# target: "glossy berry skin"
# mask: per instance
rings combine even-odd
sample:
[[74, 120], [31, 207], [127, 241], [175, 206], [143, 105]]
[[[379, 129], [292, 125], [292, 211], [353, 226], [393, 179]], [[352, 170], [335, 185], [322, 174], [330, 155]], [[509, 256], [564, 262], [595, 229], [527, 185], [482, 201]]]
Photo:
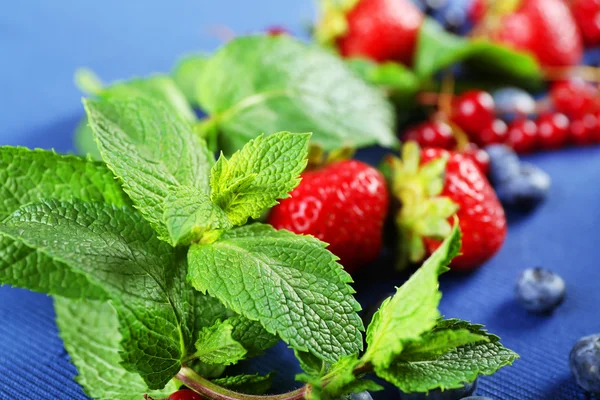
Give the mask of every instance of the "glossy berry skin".
[[[448, 159], [445, 174], [445, 182], [441, 196], [447, 196], [459, 206], [457, 214], [462, 235], [462, 241], [461, 254], [452, 261], [451, 267], [456, 270], [471, 270], [481, 265], [495, 254], [501, 247], [506, 236], [506, 220], [504, 211], [493, 189], [486, 178], [469, 158], [459, 153], [446, 151], [441, 149], [423, 149], [421, 164], [446, 155]], [[440, 242], [426, 238], [426, 243], [429, 251], [433, 251], [439, 246]]]
[[517, 12], [504, 16], [501, 20], [501, 24], [499, 29], [491, 34], [491, 38], [493, 41], [501, 43], [515, 50], [524, 51], [530, 51], [534, 38], [534, 29], [532, 20], [527, 14], [517, 11]]
[[570, 4], [571, 10], [585, 42], [589, 46], [596, 46], [600, 45], [600, 0], [573, 0]]
[[310, 234], [329, 244], [328, 249], [340, 258], [340, 262], [348, 272], [353, 272], [359, 267], [376, 259], [382, 247], [382, 230], [389, 203], [389, 192], [384, 178], [378, 170], [357, 160], [347, 160], [333, 163], [317, 170], [304, 172], [299, 186], [291, 192], [291, 197], [283, 200], [273, 208], [267, 221], [277, 229], [284, 229], [301, 234]]
[[348, 397], [349, 400], [373, 400], [371, 394], [367, 391], [362, 391], [364, 392], [354, 393], [353, 393], [349, 396]]
[[600, 334], [593, 334], [579, 339], [570, 351], [569, 360], [570, 369], [580, 387], [586, 391], [593, 394], [600, 394]]
[[422, 12], [409, 0], [360, 0], [346, 16], [348, 29], [346, 33], [336, 41], [342, 56], [347, 57], [365, 57], [378, 62], [389, 61], [395, 61], [411, 65], [419, 30], [424, 18]]
[[574, 80], [562, 81], [553, 84], [550, 90], [549, 95], [553, 103], [556, 110], [570, 118], [576, 118], [592, 112], [596, 111], [598, 107], [598, 90], [591, 85], [582, 81]]
[[495, 186], [513, 179], [520, 174], [520, 161], [513, 149], [506, 145], [492, 145], [485, 148], [490, 158], [490, 167], [488, 176], [491, 184]]
[[487, 175], [489, 171], [490, 158], [488, 154], [485, 150], [480, 148], [476, 145], [470, 142], [466, 149], [462, 149], [462, 154], [471, 159], [473, 162], [479, 169], [483, 175]]
[[538, 127], [538, 136], [539, 144], [542, 149], [557, 149], [561, 148], [566, 144], [569, 134], [569, 120], [564, 114], [558, 113], [549, 113], [539, 116], [536, 122]]
[[503, 116], [503, 118], [515, 116], [523, 116], [533, 114], [536, 108], [536, 103], [533, 97], [529, 93], [522, 89], [514, 87], [506, 87], [496, 90], [491, 93], [494, 101], [496, 114]]
[[494, 102], [492, 96], [487, 92], [479, 90], [471, 90], [457, 96], [453, 103], [452, 115], [451, 117], [452, 121], [469, 134], [476, 134], [485, 129], [491, 126], [494, 119]]
[[469, 19], [474, 25], [478, 23], [483, 19], [486, 14], [487, 10], [487, 0], [472, 0], [468, 10], [468, 15]]
[[509, 146], [516, 152], [520, 154], [529, 153], [533, 151], [537, 148], [538, 140], [538, 129], [537, 125], [534, 121], [522, 118], [518, 118], [508, 125], [507, 138], [505, 143]]
[[595, 143], [600, 131], [600, 127], [598, 119], [595, 114], [587, 114], [579, 118], [572, 120], [569, 127], [569, 141], [574, 144], [580, 146], [589, 145]]
[[407, 130], [404, 137], [406, 141], [411, 140], [415, 141], [422, 147], [437, 147], [447, 149], [453, 148], [456, 144], [456, 142], [452, 132], [452, 128], [447, 123], [440, 121], [428, 121], [412, 127]]
[[460, 400], [494, 400], [490, 398], [485, 396], [467, 396], [469, 397], [465, 397], [462, 399]]
[[203, 397], [191, 390], [183, 389], [185, 390], [180, 390], [171, 394], [168, 398], [170, 400], [203, 400]]
[[527, 212], [532, 210], [538, 206], [548, 195], [551, 184], [551, 178], [547, 173], [538, 167], [528, 163], [521, 163], [518, 174], [510, 179], [495, 186], [497, 195], [502, 204], [511, 208]]
[[471, 27], [471, 24], [469, 18], [469, 13], [472, 1], [473, 0], [448, 0], [448, 1], [440, 3], [440, 6], [434, 9], [431, 15], [447, 30], [461, 34], [467, 33]]
[[561, 277], [549, 270], [538, 267], [527, 269], [522, 272], [517, 282], [516, 291], [516, 297], [520, 304], [527, 310], [531, 312], [546, 313], [555, 309], [565, 299], [565, 283]]
[[400, 399], [403, 400], [460, 400], [472, 394], [476, 391], [477, 385], [477, 379], [475, 382], [466, 384], [464, 387], [456, 389], [448, 389], [443, 391], [439, 389], [432, 390], [427, 393], [406, 393], [400, 392]]
[[480, 146], [487, 146], [493, 144], [500, 144], [506, 142], [508, 135], [508, 130], [507, 126], [505, 122], [499, 119], [495, 119], [486, 127], [480, 131], [471, 135], [473, 140]]

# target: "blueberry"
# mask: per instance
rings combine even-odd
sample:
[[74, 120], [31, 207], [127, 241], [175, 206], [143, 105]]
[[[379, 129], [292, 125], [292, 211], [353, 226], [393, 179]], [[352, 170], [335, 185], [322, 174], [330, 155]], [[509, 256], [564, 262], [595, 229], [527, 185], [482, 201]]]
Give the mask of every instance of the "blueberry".
[[537, 268], [527, 269], [521, 274], [518, 280], [516, 290], [516, 296], [519, 301], [528, 311], [537, 312], [549, 312], [559, 305], [563, 300], [565, 296], [565, 284], [562, 278], [551, 271], [538, 267]]
[[489, 397], [481, 396], [468, 396], [470, 397], [465, 397], [462, 399], [460, 400], [494, 400], [490, 398]]
[[519, 169], [519, 174], [508, 179], [495, 184], [497, 195], [500, 201], [506, 206], [525, 211], [528, 211], [534, 208], [546, 198], [550, 188], [551, 180], [549, 176], [546, 172], [535, 166], [528, 163], [522, 163]]
[[364, 392], [354, 393], [349, 396], [348, 397], [349, 400], [372, 400], [372, 398], [371, 394], [367, 391], [362, 391]]
[[476, 391], [477, 384], [477, 380], [473, 382], [465, 384], [464, 387], [456, 389], [449, 389], [442, 391], [440, 389], [436, 389], [432, 390], [427, 393], [413, 393], [407, 394], [400, 391], [400, 399], [403, 400], [459, 400], [471, 395]]
[[490, 158], [489, 175], [490, 181], [494, 186], [512, 179], [520, 174], [520, 161], [516, 153], [508, 146], [500, 144], [497, 144], [488, 146], [485, 148]]
[[471, 28], [469, 19], [468, 18], [468, 12], [471, 0], [449, 0], [439, 3], [432, 11], [432, 16], [442, 25], [447, 29], [453, 32], [462, 33], [466, 33]]
[[595, 394], [600, 394], [600, 334], [594, 334], [580, 339], [573, 347], [569, 356], [569, 366], [578, 384], [586, 391]]
[[492, 96], [494, 100], [496, 113], [503, 115], [513, 116], [514, 115], [527, 115], [535, 113], [536, 104], [535, 100], [529, 93], [522, 89], [514, 87], [506, 87], [492, 92]]

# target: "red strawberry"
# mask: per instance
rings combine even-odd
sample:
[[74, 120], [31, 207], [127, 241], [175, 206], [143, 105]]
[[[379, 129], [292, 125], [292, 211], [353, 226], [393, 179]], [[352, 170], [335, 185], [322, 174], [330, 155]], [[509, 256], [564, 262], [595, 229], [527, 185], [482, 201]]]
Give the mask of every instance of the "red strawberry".
[[336, 9], [325, 10], [325, 14], [317, 29], [317, 37], [322, 41], [332, 41], [337, 45], [343, 57], [365, 57], [379, 62], [388, 61], [395, 61], [410, 64], [412, 60], [420, 27], [424, 18], [422, 12], [409, 0], [359, 0], [350, 10]]
[[570, 4], [571, 10], [581, 32], [585, 43], [590, 46], [596, 46], [600, 45], [600, 0], [572, 0]]
[[329, 250], [340, 258], [340, 262], [348, 272], [353, 272], [360, 266], [375, 260], [379, 255], [382, 245], [382, 230], [389, 203], [389, 195], [385, 179], [378, 170], [357, 160], [337, 161], [320, 169], [304, 172], [299, 186], [291, 193], [291, 197], [283, 200], [271, 210], [268, 222], [278, 229], [285, 229], [296, 233], [312, 235], [330, 244]]
[[[425, 164], [432, 160], [448, 157], [445, 173], [445, 183], [441, 195], [448, 197], [459, 206], [457, 214], [462, 235], [462, 241], [461, 254], [452, 261], [451, 267], [458, 270], [469, 270], [479, 266], [490, 258], [499, 250], [503, 243], [506, 235], [506, 220], [504, 211], [492, 187], [473, 162], [462, 154], [438, 149], [425, 149], [422, 153], [421, 163]], [[426, 244], [430, 252], [436, 249], [441, 242], [433, 239], [426, 239]]]
[[577, 64], [582, 58], [583, 51], [581, 38], [575, 21], [569, 9], [563, 0], [524, 0], [516, 13], [503, 17], [500, 30], [492, 33], [492, 37], [517, 49], [531, 51], [542, 65], [549, 66], [568, 66]]

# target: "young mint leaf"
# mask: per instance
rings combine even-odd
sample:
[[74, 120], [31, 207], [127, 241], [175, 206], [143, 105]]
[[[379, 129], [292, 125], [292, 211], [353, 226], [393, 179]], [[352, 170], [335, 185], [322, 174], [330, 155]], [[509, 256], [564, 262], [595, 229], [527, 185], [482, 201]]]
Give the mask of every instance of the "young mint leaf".
[[206, 292], [222, 301], [227, 307], [249, 319], [259, 321], [269, 333], [278, 335], [295, 349], [309, 352], [327, 361], [336, 361], [340, 356], [357, 353], [362, 347], [362, 323], [356, 312], [361, 308], [352, 296], [355, 291], [347, 284], [353, 281], [336, 261], [336, 257], [325, 249], [325, 244], [312, 237], [296, 235], [286, 231], [278, 231], [268, 225], [253, 224], [227, 231], [212, 244], [193, 244], [188, 254], [189, 270], [188, 279], [196, 289]]
[[223, 209], [234, 225], [243, 225], [249, 217], [257, 218], [267, 209], [277, 204], [277, 200], [289, 197], [288, 193], [296, 187], [300, 181], [299, 176], [306, 166], [310, 134], [295, 134], [287, 132], [280, 132], [266, 137], [262, 135], [246, 144], [241, 150], [233, 154], [229, 161], [223, 154], [212, 168], [210, 180], [211, 191], [210, 198], [217, 205]]
[[138, 209], [163, 239], [168, 240], [169, 234], [163, 219], [165, 201], [172, 186], [188, 185], [209, 193], [209, 170], [214, 160], [203, 141], [195, 136], [189, 125], [172, 113], [169, 108], [158, 102], [145, 98], [131, 98], [126, 100], [84, 100], [86, 110], [103, 158], [111, 170], [122, 180], [124, 189], [129, 195]]
[[197, 88], [199, 79], [208, 60], [209, 56], [202, 54], [185, 56], [184, 58], [178, 61], [172, 73], [172, 76], [175, 82], [190, 104], [198, 106], [197, 99]]
[[186, 364], [191, 367], [196, 373], [205, 378], [210, 379], [217, 378], [221, 377], [224, 373], [227, 367], [225, 365], [215, 364], [210, 364], [204, 363], [197, 359], [196, 359]]
[[266, 375], [260, 375], [256, 374], [250, 375], [241, 375], [231, 376], [215, 379], [212, 382], [220, 386], [227, 388], [236, 392], [254, 395], [261, 395], [266, 393], [270, 389], [275, 373], [271, 372]]
[[363, 378], [364, 373], [356, 375], [356, 368], [363, 363], [356, 355], [341, 358], [332, 366], [328, 375], [333, 377], [328, 383], [321, 388], [322, 394], [327, 398], [337, 398], [352, 393], [364, 391], [379, 391], [384, 389], [381, 386], [369, 379]]
[[313, 141], [328, 151], [344, 146], [362, 147], [377, 144], [389, 147], [397, 143], [395, 132], [393, 108], [381, 92], [365, 83], [350, 70], [341, 59], [322, 48], [305, 44], [287, 35], [272, 38], [264, 34], [233, 39], [208, 60], [202, 71], [198, 85], [198, 103], [215, 121], [222, 133], [220, 142], [225, 153], [229, 155], [263, 131], [268, 134], [284, 130], [299, 132], [314, 132]]
[[194, 355], [203, 362], [210, 364], [216, 364], [229, 365], [234, 364], [245, 357], [247, 352], [241, 344], [232, 338], [233, 327], [229, 321], [217, 321], [213, 326], [207, 327], [200, 331], [195, 344], [196, 348]]
[[200, 240], [206, 235], [217, 233], [225, 229], [230, 229], [233, 225], [223, 210], [212, 202], [207, 194], [201, 189], [189, 186], [179, 186], [171, 189], [165, 200], [164, 209], [164, 221], [170, 236], [170, 243], [174, 246], [181, 244], [188, 245], [195, 240]]
[[330, 365], [319, 358], [308, 352], [299, 351], [294, 349], [295, 356], [299, 362], [300, 366], [305, 373], [309, 375], [316, 376], [323, 376], [328, 370]]
[[91, 282], [103, 288], [110, 296], [119, 318], [122, 338], [122, 364], [128, 371], [139, 373], [150, 389], [161, 389], [181, 369], [181, 361], [193, 345], [194, 313], [194, 293], [185, 282], [187, 268], [183, 252], [177, 252], [168, 244], [158, 240], [149, 224], [132, 207], [117, 207], [101, 203], [87, 203], [77, 200], [66, 202], [47, 200], [20, 208], [0, 225], [0, 232], [77, 271], [86, 275]]
[[489, 339], [487, 337], [472, 332], [467, 329], [440, 329], [424, 334], [419, 340], [407, 343], [404, 348], [400, 356], [402, 360], [413, 361], [417, 361], [424, 358], [432, 358], [443, 354], [452, 349], [469, 344], [483, 341], [488, 343]]
[[119, 331], [117, 314], [111, 304], [92, 301], [75, 301], [57, 297], [53, 300], [59, 332], [72, 361], [77, 368], [79, 375], [75, 378], [84, 388], [86, 393], [91, 397], [97, 400], [139, 400], [146, 393], [155, 398], [164, 398], [177, 389], [177, 383], [172, 380], [160, 391], [150, 391], [140, 376], [124, 369], [120, 364], [119, 345], [121, 338]]
[[80, 155], [92, 158], [92, 159], [101, 161], [102, 157], [99, 150], [95, 140], [93, 132], [90, 126], [88, 121], [87, 116], [84, 116], [79, 123], [74, 133], [74, 145], [77, 152]]
[[388, 367], [376, 370], [378, 376], [397, 386], [404, 392], [425, 392], [436, 388], [449, 389], [462, 387], [465, 382], [473, 382], [480, 375], [490, 375], [506, 365], [510, 365], [518, 358], [517, 354], [506, 348], [499, 342], [499, 338], [483, 330], [481, 325], [474, 325], [464, 321], [456, 320], [447, 320], [439, 323], [433, 332], [443, 332], [449, 330], [466, 330], [476, 335], [485, 337], [486, 340], [466, 344], [449, 350], [442, 355], [422, 353], [420, 359], [412, 360], [397, 359]]
[[[86, 201], [99, 201], [116, 205], [124, 205], [130, 202], [111, 172], [103, 164], [72, 156], [63, 156], [50, 151], [10, 147], [0, 147], [0, 213], [0, 221], [23, 205], [38, 201], [44, 198], [53, 198], [63, 200], [76, 198]], [[0, 236], [0, 283], [27, 288], [31, 290], [73, 298], [103, 299], [107, 296], [102, 288], [90, 282], [84, 275], [73, 270], [69, 267], [29, 248], [22, 243], [7, 237]]]
[[377, 373], [379, 368], [386, 368], [400, 355], [407, 341], [418, 340], [423, 334], [431, 330], [436, 324], [440, 316], [437, 306], [441, 298], [441, 294], [438, 289], [438, 275], [448, 270], [447, 265], [460, 249], [460, 232], [456, 226], [452, 232], [442, 244], [429, 258], [418, 271], [414, 273], [408, 281], [398, 289], [395, 295], [385, 300], [375, 315], [367, 330], [367, 350], [362, 360], [372, 362]]
[[227, 320], [233, 327], [233, 331], [232, 335], [233, 339], [241, 343], [247, 351], [247, 357], [253, 357], [262, 354], [264, 350], [268, 349], [275, 345], [279, 340], [279, 337], [268, 332], [265, 329], [260, 322], [250, 320], [242, 316], [238, 315], [232, 317]]

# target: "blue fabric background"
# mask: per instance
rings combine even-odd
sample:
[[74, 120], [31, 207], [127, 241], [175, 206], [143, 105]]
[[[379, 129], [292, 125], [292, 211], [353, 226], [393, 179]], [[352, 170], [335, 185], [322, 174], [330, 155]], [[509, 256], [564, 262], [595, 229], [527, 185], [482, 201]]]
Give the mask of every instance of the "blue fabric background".
[[[297, 33], [313, 15], [312, 0], [262, 0], [253, 2], [238, 0], [175, 0], [171, 2], [140, 0], [107, 0], [94, 2], [77, 0], [22, 0], [3, 3], [0, 15], [0, 144], [20, 145], [69, 151], [72, 147], [71, 134], [82, 114], [81, 95], [72, 83], [73, 70], [87, 65], [107, 81], [169, 70], [180, 55], [193, 50], [213, 50], [221, 42], [209, 32], [215, 24], [226, 24], [238, 33], [253, 32], [275, 23], [292, 27]], [[502, 337], [504, 344], [521, 354], [522, 359], [493, 376], [480, 379], [479, 393], [499, 399], [584, 399], [585, 395], [576, 385], [568, 370], [568, 352], [578, 337], [600, 331], [600, 280], [598, 230], [600, 223], [600, 148], [586, 148], [530, 156], [531, 160], [552, 174], [553, 185], [549, 200], [531, 216], [511, 216], [508, 238], [499, 255], [481, 269], [469, 275], [448, 274], [440, 281], [444, 296], [441, 306], [444, 315], [480, 322]], [[51, 299], [43, 295], [2, 286], [0, 293], [0, 399], [86, 399], [85, 395], [72, 378], [76, 373], [57, 335]], [[522, 269], [538, 265], [553, 269], [565, 278], [568, 290], [567, 301], [551, 316], [528, 315], [513, 300], [514, 281]], [[283, 344], [253, 365], [262, 370], [280, 370], [277, 385], [281, 388], [292, 385], [295, 363]], [[359, 277], [359, 298], [366, 305], [403, 282], [401, 276], [379, 276], [376, 268], [370, 268], [371, 275]], [[397, 393], [393, 389], [377, 394], [377, 398], [397, 398]], [[362, 159], [375, 160], [376, 151], [361, 152]]]

